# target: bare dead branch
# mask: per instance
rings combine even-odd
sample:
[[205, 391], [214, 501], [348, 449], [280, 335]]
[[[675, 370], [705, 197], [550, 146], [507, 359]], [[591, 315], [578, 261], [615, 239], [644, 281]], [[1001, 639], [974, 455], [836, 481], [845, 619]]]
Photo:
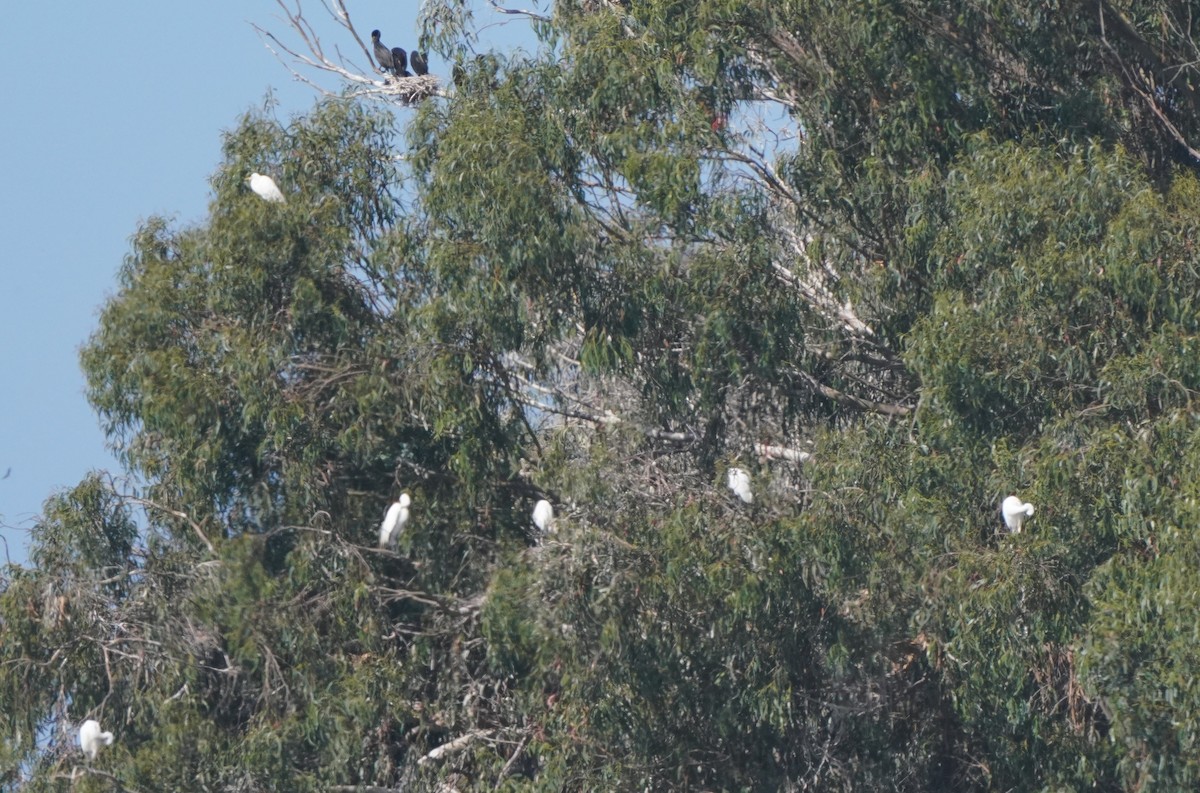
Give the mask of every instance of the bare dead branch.
[[504, 780], [508, 777], [511, 772], [513, 767], [523, 753], [529, 741], [530, 736], [527, 732], [521, 739], [513, 753], [499, 773], [494, 788], [494, 793], [499, 790]]
[[417, 761], [418, 766], [424, 766], [442, 759], [449, 755], [463, 751], [476, 741], [493, 735], [490, 731], [480, 730], [474, 730], [431, 750]]
[[792, 287], [820, 314], [829, 320], [840, 323], [842, 330], [859, 337], [874, 337], [874, 331], [858, 317], [850, 301], [838, 299], [829, 287], [829, 283], [836, 283], [840, 276], [828, 261], [814, 263], [808, 252], [808, 244], [792, 229], [783, 226], [782, 233], [784, 240], [796, 257], [797, 266], [789, 267], [777, 261], [772, 263], [773, 272], [784, 283]]
[[204, 544], [210, 553], [215, 553], [215, 548], [198, 523], [186, 513], [157, 503], [147, 499], [131, 496], [123, 497], [128, 501], [163, 512], [187, 522], [197, 536]]
[[793, 448], [784, 446], [755, 443], [754, 448], [756, 453], [765, 458], [778, 459], [796, 463], [804, 463], [811, 459], [812, 454]]
[[[302, 47], [289, 46], [272, 32], [256, 24], [252, 26], [268, 50], [285, 66], [295, 79], [330, 97], [339, 96], [361, 97], [405, 104], [414, 104], [430, 96], [441, 95], [440, 80], [434, 75], [399, 77], [385, 73], [374, 64], [370, 50], [353, 25], [344, 0], [327, 0], [323, 5], [330, 17], [355, 42], [371, 69], [363, 69], [334, 46], [332, 54], [328, 53], [317, 31], [305, 17], [299, 0], [293, 10], [281, 0], [275, 0], [283, 14], [282, 19], [300, 40]], [[350, 87], [350, 91], [340, 93], [329, 90], [297, 68], [296, 64], [307, 70], [332, 75]]]
[[385, 595], [384, 602], [411, 601], [434, 607], [446, 607], [446, 599], [422, 592], [382, 587], [376, 587], [376, 591]]
[[88, 775], [101, 777], [109, 781], [115, 785], [118, 791], [125, 793], [139, 793], [138, 789], [128, 786], [117, 777], [110, 773], [93, 768], [90, 766], [86, 766], [81, 769], [77, 767], [73, 768], [71, 774], [56, 773], [51, 776], [52, 779], [61, 779], [70, 781], [74, 781], [81, 775]]
[[1138, 85], [1138, 81], [1127, 71], [1122, 62], [1122, 70], [1126, 72], [1127, 83], [1130, 89], [1142, 99], [1149, 110], [1159, 121], [1167, 132], [1193, 159], [1200, 161], [1200, 151], [1189, 144], [1182, 132], [1170, 119], [1162, 109], [1159, 103], [1150, 92], [1145, 90]]
[[542, 22], [550, 22], [551, 18], [537, 12], [521, 9], [511, 9], [503, 7], [495, 0], [489, 0], [489, 3], [496, 12], [508, 15], [518, 15], [527, 17]]
[[801, 371], [800, 375], [811, 384], [814, 389], [827, 398], [833, 401], [862, 410], [892, 416], [906, 416], [912, 414], [912, 408], [904, 405], [881, 403], [846, 393], [822, 383], [809, 373]]
[[[1100, 40], [1120, 69], [1128, 88], [1138, 96], [1163, 127], [1169, 136], [1195, 160], [1200, 160], [1200, 152], [1188, 142], [1182, 132], [1165, 113], [1155, 95], [1152, 77], [1146, 74], [1140, 69], [1131, 68], [1121, 56], [1115, 45], [1109, 40], [1106, 16], [1113, 21], [1115, 30], [1130, 47], [1144, 60], [1150, 63], [1155, 70], [1165, 72], [1166, 68], [1157, 57], [1153, 49], [1141, 38], [1128, 20], [1105, 0], [1098, 2]], [[1196, 102], [1195, 93], [1186, 82], [1177, 80], [1172, 83], [1181, 88], [1182, 93], [1194, 106]]]

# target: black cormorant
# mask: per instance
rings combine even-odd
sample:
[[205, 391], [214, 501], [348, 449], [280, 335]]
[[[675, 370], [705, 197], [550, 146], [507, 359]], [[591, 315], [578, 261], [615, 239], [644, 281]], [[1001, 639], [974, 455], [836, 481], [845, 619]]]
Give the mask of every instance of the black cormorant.
[[391, 51], [394, 67], [394, 73], [399, 77], [410, 77], [411, 75], [407, 69], [407, 57], [404, 49], [395, 46]]
[[384, 45], [380, 40], [381, 33], [378, 29], [371, 32], [371, 38], [373, 42], [374, 55], [381, 70], [396, 73], [391, 50]]
[[419, 76], [428, 74], [428, 68], [426, 56], [420, 52], [416, 50], [411, 52], [409, 60], [414, 73]]

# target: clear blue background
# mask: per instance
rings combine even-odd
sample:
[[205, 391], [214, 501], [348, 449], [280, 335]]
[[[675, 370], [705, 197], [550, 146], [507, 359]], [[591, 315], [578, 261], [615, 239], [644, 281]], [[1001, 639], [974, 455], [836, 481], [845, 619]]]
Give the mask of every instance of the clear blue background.
[[[289, 32], [272, 0], [205, 0], [196, 3], [129, 0], [118, 3], [46, 2], [10, 3], [0, 27], [0, 80], [4, 89], [0, 112], [0, 374], [0, 476], [12, 469], [0, 486], [0, 561], [24, 562], [29, 531], [48, 495], [77, 483], [91, 469], [120, 470], [108, 452], [97, 418], [86, 401], [77, 352], [96, 326], [97, 311], [116, 288], [116, 274], [140, 220], [162, 214], [184, 224], [202, 223], [210, 196], [207, 179], [219, 162], [221, 133], [273, 90], [281, 120], [308, 109], [319, 96], [266, 50], [250, 22], [280, 35]], [[416, 0], [348, 0], [350, 16], [362, 37], [378, 26], [387, 45], [411, 49], [417, 38]], [[317, 28], [327, 47], [335, 43], [361, 63], [353, 41], [329, 19], [319, 0], [302, 0], [307, 20]], [[518, 20], [487, 31], [494, 46], [528, 38], [528, 26]], [[476, 18], [480, 25], [500, 19], [483, 8]], [[432, 56], [431, 72], [446, 72], [445, 64]]]

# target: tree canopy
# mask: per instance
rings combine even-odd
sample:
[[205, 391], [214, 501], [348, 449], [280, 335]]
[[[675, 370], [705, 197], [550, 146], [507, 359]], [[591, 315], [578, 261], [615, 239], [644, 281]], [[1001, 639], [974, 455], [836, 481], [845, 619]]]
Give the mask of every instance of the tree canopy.
[[[91, 399], [125, 471], [97, 474], [47, 500], [26, 565], [5, 568], [0, 587], [0, 788], [26, 791], [979, 790], [1183, 790], [1200, 780], [1200, 413], [1200, 49], [1200, 23], [1189, 4], [1170, 0], [1080, 2], [723, 0], [563, 0], [526, 15], [540, 42], [535, 54], [472, 53], [474, 16], [457, 0], [424, 4], [425, 38], [454, 66], [454, 80], [423, 76], [419, 94], [375, 76], [371, 95], [327, 98], [287, 122], [252, 110], [227, 133], [206, 219], [186, 227], [155, 217], [142, 224], [82, 357]], [[377, 548], [379, 520], [402, 491], [413, 498], [396, 548]], [[90, 716], [116, 737], [93, 761], [79, 753], [74, 730]], [[1004, 532], [998, 504], [1013, 492], [1037, 507], [1019, 535]], [[265, 202], [244, 184], [251, 171], [272, 175], [287, 201]], [[555, 505], [554, 532], [535, 531], [530, 511], [542, 497]], [[729, 467], [750, 472], [752, 504], [725, 487]]]

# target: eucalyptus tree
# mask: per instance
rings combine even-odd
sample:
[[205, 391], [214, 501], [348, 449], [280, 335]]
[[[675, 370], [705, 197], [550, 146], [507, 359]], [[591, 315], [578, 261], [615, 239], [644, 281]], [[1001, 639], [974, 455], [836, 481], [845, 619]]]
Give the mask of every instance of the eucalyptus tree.
[[[51, 790], [74, 771], [81, 788], [342, 790], [459, 789], [1183, 789], [1196, 783], [1194, 659], [1197, 337], [1196, 23], [1185, 3], [873, 3], [579, 0], [521, 11], [540, 43], [533, 55], [479, 54], [468, 3], [426, 3], [423, 40], [456, 71], [391, 82], [325, 56], [342, 48], [303, 37], [318, 68], [347, 80], [350, 99], [324, 101], [287, 125], [250, 113], [227, 137], [208, 218], [195, 228], [145, 222], [83, 358], [91, 399], [135, 484], [98, 475], [48, 502], [29, 569], [8, 570], [0, 603], [6, 641], [0, 649], [6, 783]], [[114, 731], [115, 743], [85, 768], [66, 730], [88, 715]], [[395, 547], [375, 548], [384, 511], [403, 491], [413, 506]], [[1020, 535], [1000, 530], [1000, 500], [1015, 491], [1039, 506]], [[287, 202], [264, 203], [242, 183], [247, 173], [271, 172]], [[556, 504], [553, 534], [531, 536], [530, 510], [540, 499]], [[367, 47], [337, 0], [334, 34]], [[733, 480], [754, 482], [753, 500], [728, 492]], [[283, 19], [311, 33], [290, 5]]]

